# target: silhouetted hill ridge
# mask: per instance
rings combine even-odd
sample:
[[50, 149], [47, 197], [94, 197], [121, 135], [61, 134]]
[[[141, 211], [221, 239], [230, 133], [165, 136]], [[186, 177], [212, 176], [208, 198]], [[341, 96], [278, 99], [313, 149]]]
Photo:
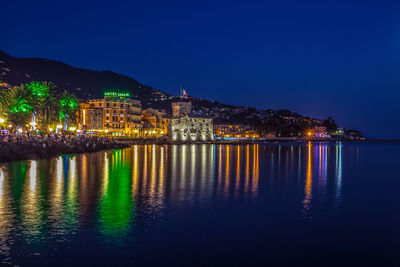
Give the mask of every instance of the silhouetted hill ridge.
[[80, 98], [87, 98], [102, 97], [102, 93], [106, 90], [114, 89], [118, 89], [122, 91], [129, 91], [138, 99], [145, 102], [150, 101], [154, 93], [159, 94], [166, 94], [158, 90], [143, 84], [130, 77], [113, 72], [108, 70], [100, 71], [89, 70], [75, 67], [59, 61], [40, 58], [18, 58], [8, 55], [4, 52], [0, 50], [0, 61], [4, 62], [0, 64], [0, 80], [8, 83], [12, 85], [18, 85], [22, 83], [26, 83], [32, 81], [50, 81], [55, 83], [60, 90], [67, 90], [75, 94]]

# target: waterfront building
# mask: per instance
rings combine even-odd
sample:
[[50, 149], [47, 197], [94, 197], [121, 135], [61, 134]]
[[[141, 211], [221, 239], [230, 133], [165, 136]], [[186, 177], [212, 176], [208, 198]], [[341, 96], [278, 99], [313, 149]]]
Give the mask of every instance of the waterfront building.
[[252, 127], [248, 125], [238, 124], [218, 124], [214, 125], [214, 133], [216, 136], [228, 138], [258, 138], [259, 136], [253, 129], [252, 131]]
[[172, 105], [172, 118], [168, 120], [168, 127], [167, 131], [168, 135], [168, 139], [173, 142], [201, 142], [210, 141], [214, 140], [213, 127], [213, 123], [212, 118], [201, 117], [191, 115], [191, 109], [192, 107], [190, 102], [173, 102]]
[[175, 142], [179, 141], [190, 142], [197, 142], [210, 141], [214, 140], [213, 129], [213, 125], [212, 118], [197, 117], [191, 116], [186, 116], [178, 118], [173, 118], [169, 119], [168, 124], [168, 140]]
[[173, 102], [172, 105], [172, 117], [174, 118], [178, 118], [184, 116], [190, 115], [192, 112], [192, 103], [190, 102]]
[[143, 135], [145, 137], [159, 137], [167, 134], [167, 115], [165, 112], [157, 110], [152, 108], [148, 108], [148, 109], [142, 111], [142, 115]]
[[104, 92], [104, 99], [93, 99], [80, 103], [80, 109], [79, 113], [80, 117], [80, 124], [81, 128], [85, 128], [88, 132], [92, 132], [96, 134], [103, 134], [120, 135], [136, 137], [140, 136], [142, 127], [141, 122], [141, 106], [140, 101], [130, 98], [130, 94], [126, 92], [118, 92], [113, 91], [109, 92]]
[[318, 138], [328, 138], [330, 137], [327, 132], [327, 128], [323, 126], [317, 126], [315, 127], [314, 128], [314, 136]]

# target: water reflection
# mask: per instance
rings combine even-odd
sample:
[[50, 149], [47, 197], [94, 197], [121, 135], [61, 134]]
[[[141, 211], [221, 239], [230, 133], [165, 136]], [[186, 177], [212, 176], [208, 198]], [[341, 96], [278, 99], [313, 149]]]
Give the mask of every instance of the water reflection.
[[106, 153], [104, 164], [105, 175], [103, 180], [102, 193], [99, 204], [99, 208], [98, 212], [99, 216], [99, 229], [102, 234], [109, 235], [115, 235], [119, 236], [125, 234], [128, 230], [129, 223], [133, 212], [132, 206], [131, 181], [131, 166], [129, 158], [129, 155], [125, 155], [126, 151], [119, 150], [110, 153]]
[[307, 170], [306, 171], [306, 177], [304, 193], [305, 194], [303, 202], [304, 212], [305, 216], [310, 216], [310, 211], [312, 195], [312, 156], [311, 152], [312, 146], [310, 142], [308, 145]]
[[67, 242], [89, 229], [99, 235], [100, 240], [120, 240], [128, 238], [137, 225], [151, 223], [166, 214], [167, 208], [222, 201], [241, 200], [255, 203], [262, 198], [282, 195], [288, 199], [296, 198], [296, 205], [300, 207], [304, 218], [312, 219], [314, 203], [330, 194], [332, 187], [336, 201], [340, 203], [343, 191], [342, 144], [330, 145], [324, 143], [277, 145], [174, 145], [169, 146], [137, 145], [127, 149], [71, 156], [67, 155], [45, 160], [34, 160], [0, 164], [0, 252], [4, 259], [9, 259], [11, 247], [16, 236], [21, 236], [27, 244], [41, 243], [51, 247], [54, 242]]

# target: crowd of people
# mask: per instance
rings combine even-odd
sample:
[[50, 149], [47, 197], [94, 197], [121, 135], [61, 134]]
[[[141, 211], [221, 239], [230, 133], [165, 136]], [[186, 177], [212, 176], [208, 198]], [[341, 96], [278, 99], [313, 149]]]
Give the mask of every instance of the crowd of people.
[[112, 139], [93, 136], [81, 135], [59, 135], [55, 134], [39, 135], [11, 133], [3, 133], [0, 134], [0, 161], [4, 161], [43, 157], [47, 157], [62, 154], [68, 154], [89, 152], [93, 152], [105, 149], [120, 148], [126, 146], [125, 145], [117, 143]]

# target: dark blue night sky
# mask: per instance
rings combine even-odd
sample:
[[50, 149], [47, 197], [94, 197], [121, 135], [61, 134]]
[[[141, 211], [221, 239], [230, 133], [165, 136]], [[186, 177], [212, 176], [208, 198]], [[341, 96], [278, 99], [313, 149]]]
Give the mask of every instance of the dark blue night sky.
[[305, 115], [324, 118], [331, 115], [344, 127], [360, 129], [368, 137], [400, 137], [399, 102], [400, 94], [400, 1], [265, 1], [261, 2], [249, 1], [128, 1], [64, 1], [29, 1], [7, 0], [2, 2], [0, 21], [1, 27], [0, 49], [16, 57], [41, 57], [58, 60], [79, 67], [97, 70], [110, 70], [130, 76], [144, 83], [168, 92], [178, 94], [180, 85], [184, 86], [191, 95], [234, 104], [277, 109], [288, 108]]

